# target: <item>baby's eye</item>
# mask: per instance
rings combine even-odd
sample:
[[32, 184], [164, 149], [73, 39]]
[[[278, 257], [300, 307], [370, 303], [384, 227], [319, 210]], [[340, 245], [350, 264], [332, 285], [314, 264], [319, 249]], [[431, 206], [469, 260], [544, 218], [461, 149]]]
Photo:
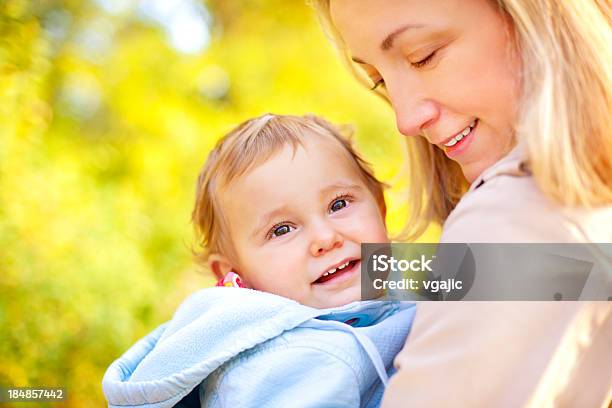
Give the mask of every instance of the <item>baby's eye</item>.
[[288, 233], [294, 228], [286, 224], [281, 224], [283, 225], [274, 226], [270, 232], [270, 237], [278, 237], [284, 235]]
[[336, 199], [332, 204], [330, 207], [331, 212], [336, 212], [348, 206], [348, 203], [346, 199], [342, 198], [343, 199]]

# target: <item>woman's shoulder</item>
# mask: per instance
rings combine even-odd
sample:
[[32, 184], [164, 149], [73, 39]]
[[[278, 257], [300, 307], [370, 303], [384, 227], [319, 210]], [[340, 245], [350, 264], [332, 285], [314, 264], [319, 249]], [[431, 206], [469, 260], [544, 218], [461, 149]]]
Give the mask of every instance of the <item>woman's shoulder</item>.
[[530, 175], [510, 174], [500, 174], [485, 181], [471, 189], [462, 199], [444, 224], [442, 242], [553, 242], [557, 243], [570, 242], [612, 242], [612, 206], [589, 210], [565, 208], [553, 202], [540, 190], [535, 181]]

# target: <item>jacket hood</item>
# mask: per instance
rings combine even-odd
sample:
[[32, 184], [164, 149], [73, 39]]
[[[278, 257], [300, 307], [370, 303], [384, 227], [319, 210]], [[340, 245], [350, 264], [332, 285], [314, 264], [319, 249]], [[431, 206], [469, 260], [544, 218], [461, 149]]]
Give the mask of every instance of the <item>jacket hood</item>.
[[157, 408], [174, 406], [220, 366], [240, 353], [296, 327], [316, 317], [325, 320], [344, 321], [357, 313], [360, 317], [360, 326], [379, 320], [390, 313], [392, 308], [363, 307], [376, 302], [356, 302], [339, 308], [319, 309], [304, 306], [292, 300], [267, 293], [246, 289], [217, 287], [200, 290], [189, 297], [178, 307], [171, 321], [163, 324], [135, 344], [109, 366], [102, 382], [104, 392], [110, 407], [120, 407], [137, 406], [141, 408]]

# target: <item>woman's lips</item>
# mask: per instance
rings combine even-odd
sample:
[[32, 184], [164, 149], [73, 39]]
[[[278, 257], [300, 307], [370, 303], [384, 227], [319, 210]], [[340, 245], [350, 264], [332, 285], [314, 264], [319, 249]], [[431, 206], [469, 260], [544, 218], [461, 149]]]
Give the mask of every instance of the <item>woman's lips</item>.
[[458, 156], [467, 150], [471, 143], [474, 137], [474, 134], [479, 124], [479, 120], [476, 118], [474, 126], [470, 130], [468, 134], [463, 136], [463, 138], [452, 146], [444, 146], [444, 150], [448, 158], [453, 158]]
[[313, 283], [315, 284], [328, 284], [343, 281], [350, 278], [360, 267], [360, 260], [352, 260], [346, 267], [326, 276], [322, 276]]

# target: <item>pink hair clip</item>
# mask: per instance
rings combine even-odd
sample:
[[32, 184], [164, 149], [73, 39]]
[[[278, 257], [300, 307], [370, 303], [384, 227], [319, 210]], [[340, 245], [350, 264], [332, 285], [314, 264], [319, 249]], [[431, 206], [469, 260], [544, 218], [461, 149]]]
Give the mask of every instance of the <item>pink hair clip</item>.
[[232, 271], [231, 271], [225, 275], [222, 279], [219, 279], [216, 285], [218, 287], [229, 287], [246, 288], [239, 275]]

